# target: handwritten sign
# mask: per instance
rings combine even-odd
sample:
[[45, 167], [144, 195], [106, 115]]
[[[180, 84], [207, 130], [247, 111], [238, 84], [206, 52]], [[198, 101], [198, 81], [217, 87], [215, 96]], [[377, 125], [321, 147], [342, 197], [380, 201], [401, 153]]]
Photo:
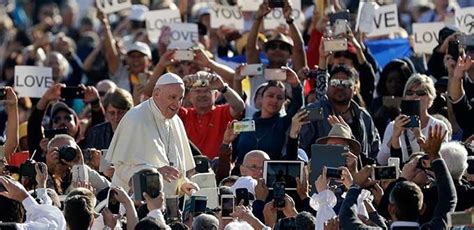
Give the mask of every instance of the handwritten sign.
[[[287, 25], [283, 12], [282, 8], [274, 8], [269, 14], [264, 17], [264, 27], [266, 30], [271, 29], [275, 29], [279, 27], [280, 26], [287, 26]], [[301, 1], [297, 0], [291, 0], [292, 6], [292, 17], [293, 15], [295, 25], [297, 25], [299, 29], [304, 29], [304, 24], [303, 26], [304, 18], [304, 14], [301, 10]]]
[[263, 1], [264, 0], [237, 0], [238, 4], [240, 7], [242, 11], [257, 11], [259, 7]]
[[216, 4], [210, 4], [209, 7], [210, 5], [211, 28], [217, 29], [224, 25], [238, 30], [243, 30], [244, 28], [244, 21], [243, 16], [238, 6], [227, 6]]
[[24, 97], [41, 98], [46, 91], [53, 85], [52, 68], [48, 67], [26, 66], [15, 66], [15, 71], [14, 88], [18, 93], [20, 97]]
[[389, 34], [393, 32], [398, 32], [399, 30], [398, 12], [396, 4], [389, 4], [391, 5], [386, 5], [378, 7], [374, 12], [373, 23], [373, 29], [371, 33], [367, 35], [369, 36], [374, 36], [385, 35]]
[[148, 37], [151, 42], [156, 43], [161, 33], [162, 26], [165, 24], [181, 23], [181, 19], [180, 12], [178, 9], [167, 9], [163, 10], [159, 10], [151, 11], [145, 13], [146, 21], [146, 25]]
[[366, 33], [371, 33], [373, 30], [373, 19], [375, 11], [375, 10], [379, 8], [379, 5], [375, 2], [360, 2], [359, 5], [358, 15], [357, 16], [356, 27], [358, 31]]
[[424, 53], [431, 54], [433, 49], [438, 45], [439, 37], [438, 38], [439, 31], [446, 25], [442, 22], [436, 22], [432, 23], [413, 23], [413, 35], [414, 49], [415, 53], [420, 53], [418, 54]]
[[456, 10], [455, 17], [456, 25], [458, 25], [461, 31], [466, 34], [474, 34], [474, 7], [466, 7], [468, 8], [463, 8]]
[[126, 9], [131, 7], [131, 1], [129, 0], [96, 0], [96, 4], [99, 9], [101, 10], [106, 14], [112, 13]]

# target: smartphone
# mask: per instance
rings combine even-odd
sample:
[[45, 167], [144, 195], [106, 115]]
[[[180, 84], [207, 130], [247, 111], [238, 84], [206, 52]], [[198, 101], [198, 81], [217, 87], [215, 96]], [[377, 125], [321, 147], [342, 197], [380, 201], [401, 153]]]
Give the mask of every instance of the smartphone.
[[399, 176], [399, 172], [397, 167], [395, 166], [377, 166], [373, 168], [372, 175], [372, 179], [375, 180], [394, 180], [398, 178]]
[[179, 218], [179, 196], [175, 195], [167, 195], [166, 198], [166, 207], [167, 219], [171, 220], [175, 220]]
[[272, 8], [283, 8], [284, 6], [284, 1], [282, 0], [270, 0], [269, 3], [269, 7]]
[[194, 52], [191, 50], [176, 50], [174, 53], [174, 59], [180, 61], [190, 61], [194, 60]]
[[341, 11], [329, 14], [329, 20], [331, 25], [334, 25], [337, 20], [340, 19], [347, 20], [345, 21], [350, 22], [351, 20], [351, 16], [349, 10], [344, 10], [346, 11]]
[[312, 122], [324, 120], [324, 116], [323, 109], [322, 107], [317, 108], [308, 108], [308, 107], [304, 109], [309, 112], [308, 119], [308, 120]]
[[400, 158], [396, 157], [389, 157], [388, 162], [388, 166], [394, 166], [398, 168], [399, 170], [400, 166]]
[[348, 21], [344, 19], [338, 19], [335, 21], [334, 28], [334, 36], [342, 35], [346, 35], [347, 33], [347, 27]]
[[221, 215], [222, 219], [231, 219], [233, 218], [230, 214], [234, 212], [234, 205], [235, 203], [234, 196], [230, 194], [225, 194], [221, 195]]
[[162, 184], [160, 180], [160, 175], [157, 173], [135, 173], [132, 178], [132, 180], [134, 191], [134, 196], [135, 200], [144, 200], [143, 193], [144, 192], [146, 192], [151, 198], [155, 198], [159, 196], [159, 195], [162, 190]]
[[6, 98], [6, 89], [4, 87], [0, 87], [0, 100], [5, 100]]
[[328, 178], [341, 179], [342, 177], [342, 170], [334, 167], [326, 167], [326, 177]]
[[285, 199], [284, 201], [285, 195], [285, 183], [283, 182], [278, 182], [274, 184], [273, 190], [274, 206], [277, 208], [281, 208], [285, 207]]
[[107, 208], [114, 214], [119, 214], [120, 208], [120, 202], [118, 202], [116, 198], [117, 192], [110, 188], [108, 193], [107, 200]]
[[243, 204], [245, 206], [249, 206], [249, 193], [247, 189], [248, 188], [239, 188], [235, 190], [236, 204], [241, 204], [239, 203], [243, 200], [244, 201]]
[[255, 121], [254, 120], [250, 120], [248, 121], [239, 121], [234, 123], [233, 127], [234, 133], [249, 132], [254, 132], [256, 129], [255, 125]]
[[59, 128], [55, 129], [46, 129], [44, 130], [44, 134], [45, 138], [51, 139], [55, 137], [56, 135], [63, 134], [67, 134], [68, 132], [67, 128]]
[[462, 211], [460, 212], [452, 212], [448, 213], [447, 217], [448, 227], [459, 226], [463, 226], [470, 225], [474, 224], [474, 213], [470, 211]]
[[137, 75], [140, 85], [145, 86], [147, 83], [147, 75], [144, 73], [139, 73], [138, 76]]
[[403, 126], [407, 128], [420, 127], [420, 122], [419, 118], [420, 112], [420, 101], [418, 100], [402, 100], [401, 103], [401, 113], [410, 117], [410, 119], [409, 123]]
[[84, 89], [80, 87], [68, 87], [70, 86], [61, 88], [61, 97], [65, 99], [71, 99], [80, 98], [84, 98]]
[[21, 176], [24, 177], [28, 177], [33, 179], [36, 177], [36, 173], [35, 166], [36, 162], [28, 159], [24, 163], [20, 165], [19, 171]]
[[244, 66], [242, 70], [240, 75], [243, 76], [254, 76], [263, 75], [264, 69], [263, 64], [249, 64], [245, 66]]
[[457, 40], [453, 40], [455, 41], [449, 41], [448, 46], [448, 54], [451, 55], [454, 60], [457, 61], [460, 55], [460, 42]]
[[286, 74], [286, 70], [284, 69], [278, 68], [274, 68], [276, 69], [265, 69], [264, 72], [264, 78], [269, 81], [269, 80], [278, 81], [285, 81], [287, 77]]
[[203, 213], [206, 211], [207, 203], [207, 197], [205, 196], [191, 196], [191, 212], [193, 215], [194, 216], [199, 213]]
[[468, 164], [467, 173], [470, 174], [474, 174], [474, 156], [468, 156], [467, 162]]
[[346, 51], [348, 48], [347, 39], [343, 38], [345, 39], [340, 39], [324, 40], [324, 48], [326, 52], [332, 51], [333, 52], [342, 51]]

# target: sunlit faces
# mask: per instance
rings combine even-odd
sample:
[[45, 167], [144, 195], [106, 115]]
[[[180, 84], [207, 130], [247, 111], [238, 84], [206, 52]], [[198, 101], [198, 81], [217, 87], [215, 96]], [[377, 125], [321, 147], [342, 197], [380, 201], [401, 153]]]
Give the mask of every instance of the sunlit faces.
[[291, 46], [285, 43], [277, 41], [271, 41], [273, 42], [269, 42], [265, 45], [266, 47], [266, 55], [270, 62], [271, 63], [275, 63], [283, 65], [287, 63], [291, 55]]
[[216, 91], [211, 90], [209, 87], [195, 87], [189, 90], [189, 99], [192, 104], [195, 108], [210, 108], [213, 106], [216, 96]]
[[[352, 79], [343, 72], [339, 72], [335, 74], [334, 75], [330, 81], [330, 87], [328, 87], [327, 97], [334, 103], [339, 104], [348, 104], [352, 98], [353, 97], [354, 89], [354, 83]], [[337, 85], [336, 83], [337, 80]]]
[[52, 127], [55, 128], [67, 128], [68, 132], [69, 135], [73, 137], [75, 136], [78, 130], [77, 124], [75, 120], [74, 115], [70, 113], [63, 110], [61, 110], [56, 113], [54, 117], [52, 117]]
[[148, 57], [144, 54], [140, 52], [136, 51], [132, 51], [127, 54], [126, 59], [128, 67], [130, 72], [134, 74], [142, 73], [146, 71], [150, 63], [150, 61]]
[[284, 101], [285, 101], [285, 93], [284, 89], [281, 88], [276, 86], [271, 86], [263, 92], [262, 103], [261, 107], [262, 113], [263, 114], [264, 112], [268, 114], [274, 115], [278, 113], [280, 111]]
[[257, 155], [255, 156], [250, 157], [241, 165], [240, 169], [242, 177], [243, 176], [250, 176], [254, 179], [259, 180], [257, 179], [263, 178], [263, 167], [265, 158], [263, 156]]
[[170, 84], [166, 85], [162, 85], [155, 89], [153, 94], [153, 98], [155, 103], [158, 107], [163, 115], [166, 119], [170, 119], [177, 114], [180, 107], [181, 107], [184, 94], [184, 85], [180, 84]]

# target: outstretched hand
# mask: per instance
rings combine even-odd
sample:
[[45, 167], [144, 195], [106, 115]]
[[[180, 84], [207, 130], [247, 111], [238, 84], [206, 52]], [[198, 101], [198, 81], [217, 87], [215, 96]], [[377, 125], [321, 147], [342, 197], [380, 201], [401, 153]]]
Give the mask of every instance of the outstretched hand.
[[423, 150], [428, 156], [430, 161], [432, 161], [441, 157], [439, 153], [440, 147], [446, 136], [447, 132], [443, 127], [439, 125], [436, 125], [429, 128], [428, 136], [426, 140], [422, 138], [419, 139], [418, 142], [420, 146]]

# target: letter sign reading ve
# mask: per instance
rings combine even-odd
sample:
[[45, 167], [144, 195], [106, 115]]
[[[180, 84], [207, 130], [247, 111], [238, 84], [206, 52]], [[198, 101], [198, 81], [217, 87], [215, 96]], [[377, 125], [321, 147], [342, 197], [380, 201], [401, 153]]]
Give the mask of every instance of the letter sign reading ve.
[[46, 91], [53, 85], [52, 68], [48, 67], [26, 66], [20, 66], [15, 66], [15, 71], [14, 88], [18, 93], [20, 97], [24, 97], [41, 98]]
[[413, 23], [413, 35], [414, 49], [415, 53], [422, 54], [422, 53], [431, 54], [433, 49], [438, 45], [438, 39], [439, 41], [438, 32], [446, 25], [442, 22], [435, 22], [433, 23]]
[[162, 27], [164, 24], [168, 24], [181, 23], [181, 19], [180, 12], [178, 9], [164, 9], [166, 10], [161, 10], [149, 11], [145, 13], [146, 22], [146, 26], [149, 40], [153, 43], [157, 42], [159, 37], [160, 37]]
[[108, 14], [123, 10], [131, 7], [131, 1], [129, 0], [96, 0], [96, 6], [100, 9], [106, 14]]
[[225, 26], [233, 28], [239, 30], [244, 30], [244, 20], [241, 12], [238, 6], [227, 6], [216, 4], [210, 4], [210, 14], [211, 28], [216, 29], [220, 28], [221, 26]]
[[396, 4], [389, 4], [391, 5], [387, 5], [381, 6], [375, 10], [373, 20], [373, 28], [372, 33], [368, 34], [368, 36], [374, 36], [385, 35], [390, 34], [390, 33], [399, 31], [399, 26], [397, 6]]

